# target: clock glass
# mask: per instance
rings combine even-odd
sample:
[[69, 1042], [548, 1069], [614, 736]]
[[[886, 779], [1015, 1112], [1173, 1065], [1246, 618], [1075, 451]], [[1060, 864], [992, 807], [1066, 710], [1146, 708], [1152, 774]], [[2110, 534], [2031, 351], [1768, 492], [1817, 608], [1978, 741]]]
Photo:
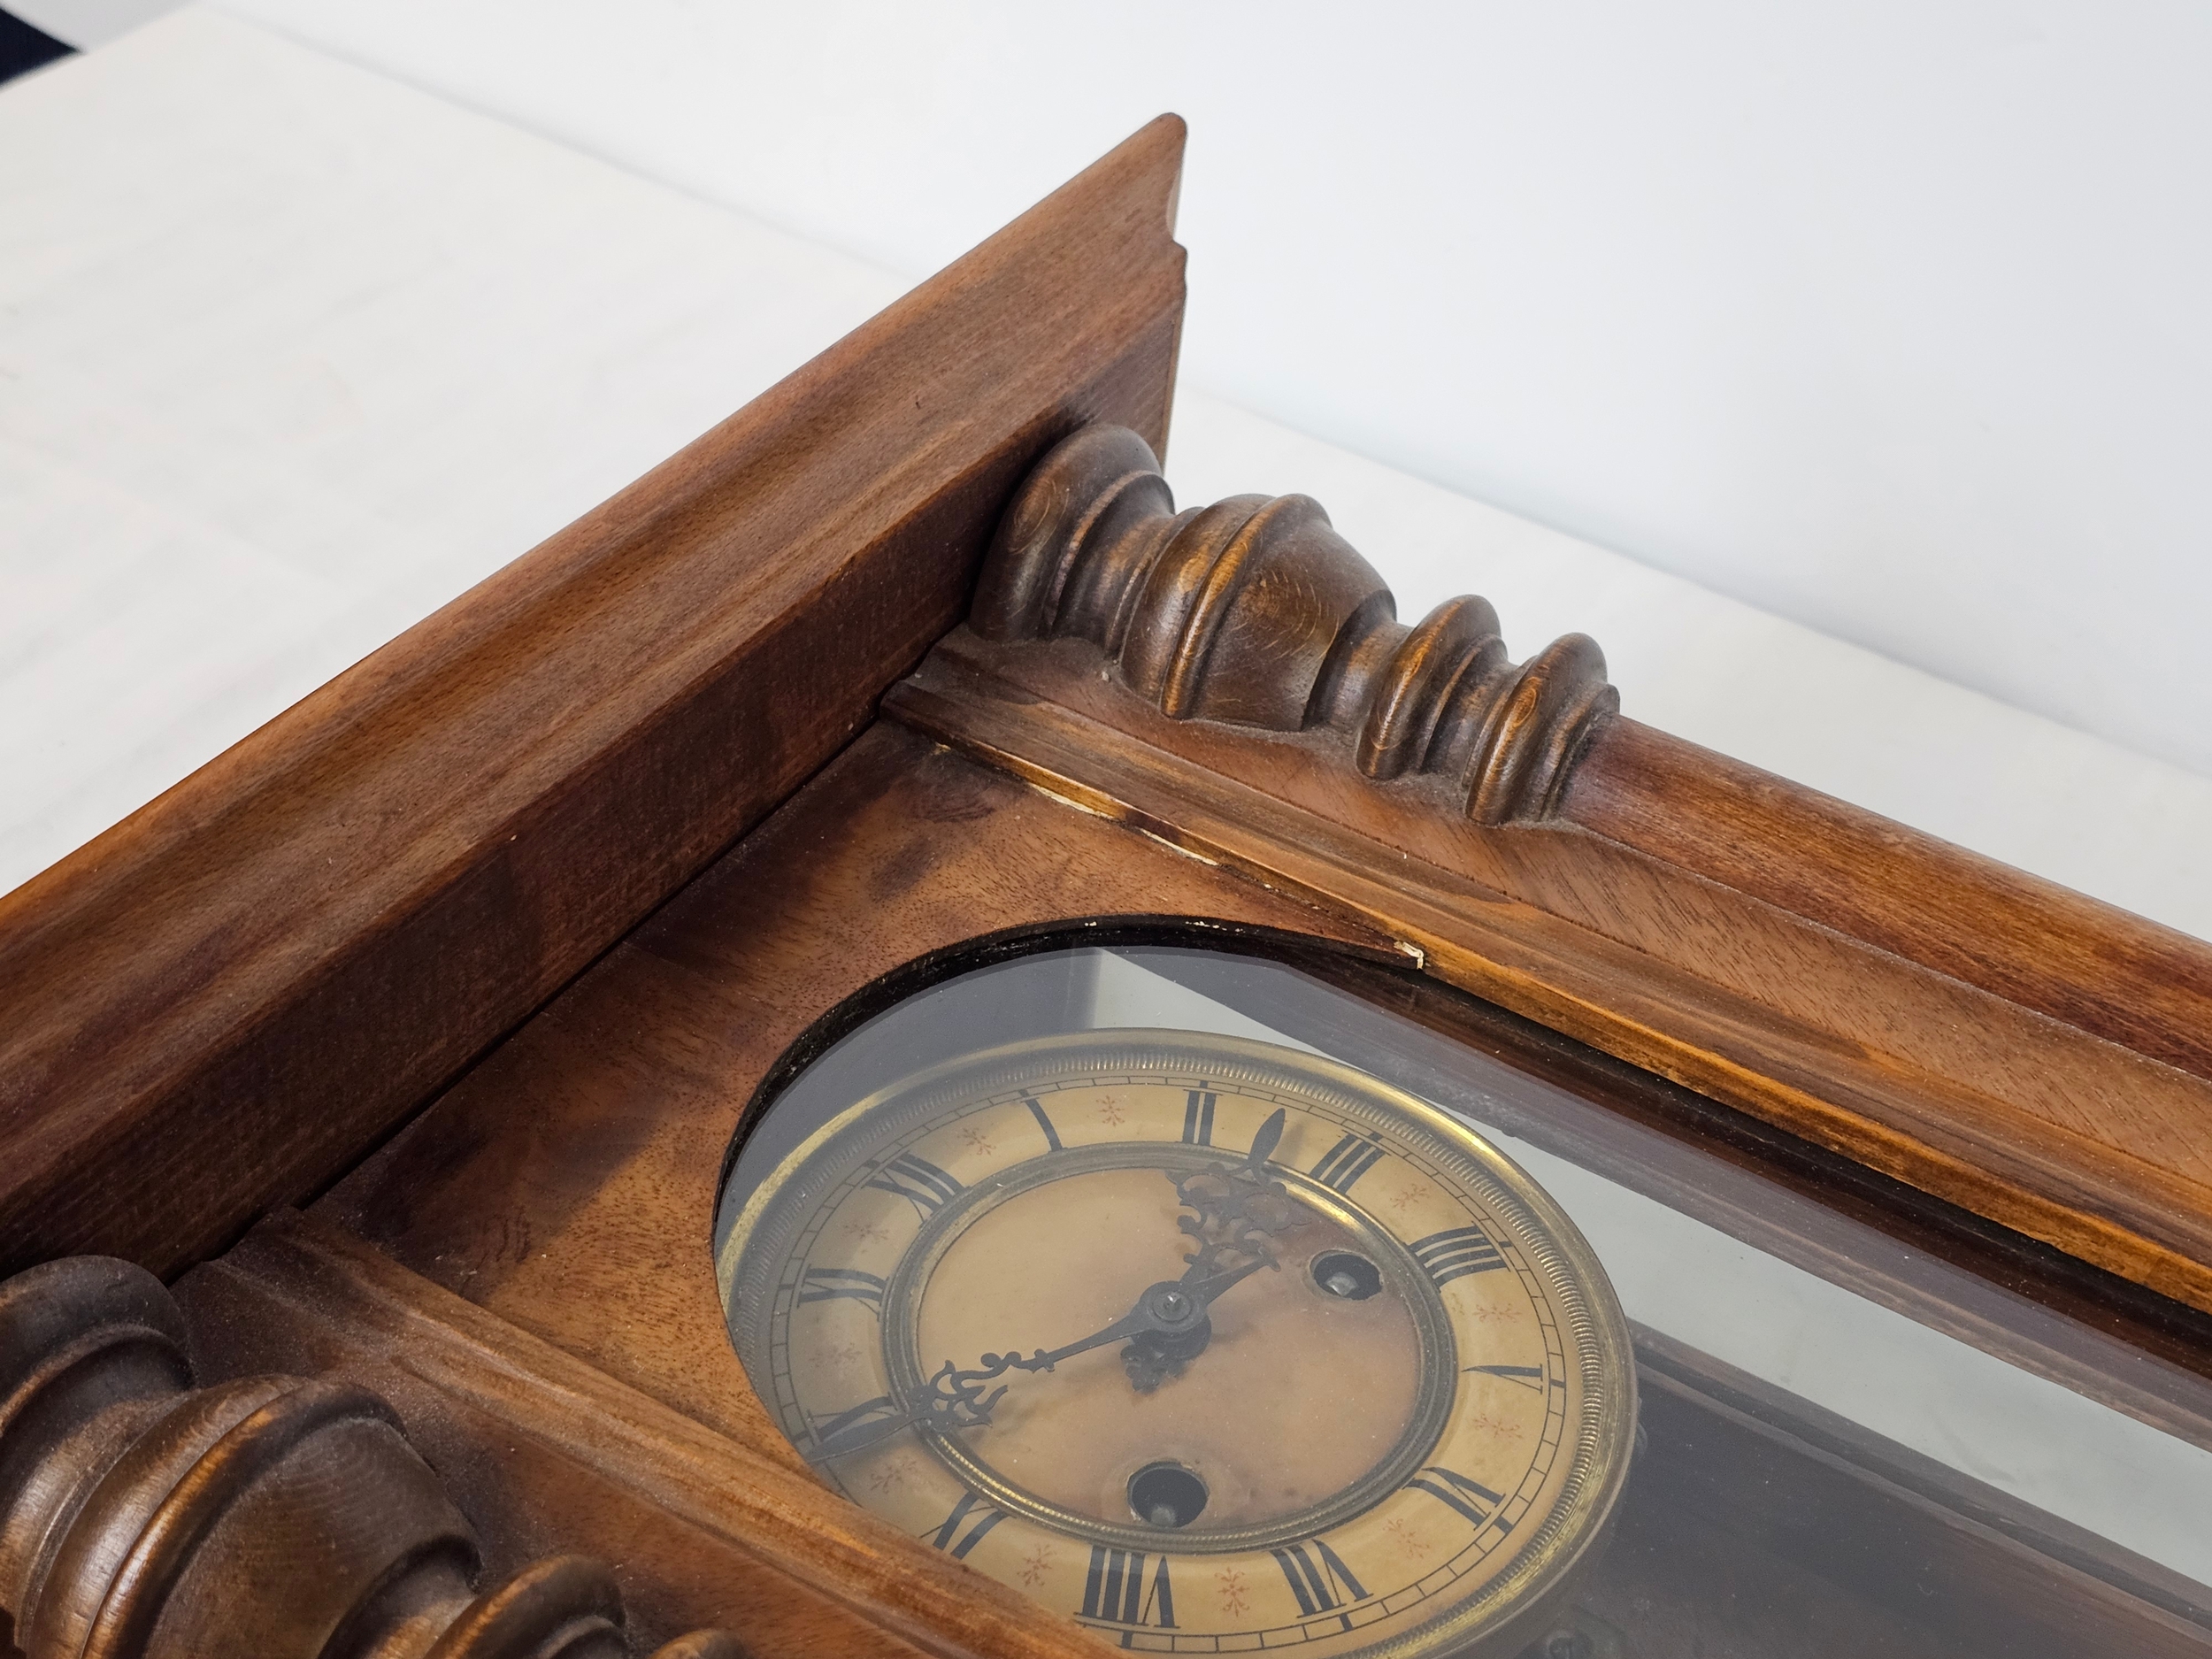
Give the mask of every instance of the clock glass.
[[1340, 1061], [1279, 1041], [1132, 1023], [915, 1051], [912, 1071], [841, 1099], [833, 1065], [787, 1123], [772, 1109], [730, 1182], [718, 1230], [718, 1264], [733, 1338], [763, 1401], [825, 1481], [895, 1525], [1133, 1649], [1195, 1654], [1291, 1647], [1311, 1655], [1513, 1651], [1528, 1641], [1605, 1532], [1634, 1443], [1635, 1386], [1626, 1322], [1596, 1259], [1563, 1210], [1515, 1164], [1460, 1119]]

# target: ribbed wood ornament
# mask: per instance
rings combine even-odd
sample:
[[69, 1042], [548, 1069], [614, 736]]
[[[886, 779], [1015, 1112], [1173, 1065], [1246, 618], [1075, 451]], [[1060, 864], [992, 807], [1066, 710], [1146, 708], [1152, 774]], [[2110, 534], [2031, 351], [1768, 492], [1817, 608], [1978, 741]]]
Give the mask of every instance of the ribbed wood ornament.
[[[181, 1313], [162, 1284], [141, 1268], [110, 1257], [77, 1256], [32, 1268], [0, 1284], [0, 1654], [10, 1659], [201, 1659], [221, 1653], [281, 1659], [631, 1659], [620, 1594], [606, 1565], [575, 1555], [542, 1558], [480, 1593], [478, 1540], [385, 1402], [365, 1389], [337, 1381], [273, 1375], [194, 1387]], [[699, 1632], [663, 1647], [655, 1659], [740, 1659], [740, 1644], [722, 1632]]]
[[1123, 681], [1171, 718], [1216, 720], [1283, 732], [1329, 727], [1351, 739], [1357, 771], [1379, 781], [1412, 774], [1448, 778], [1464, 788], [1467, 813], [1485, 826], [1542, 818], [1552, 812], [1573, 761], [1596, 726], [1619, 708], [1599, 646], [1584, 634], [1565, 635], [1519, 665], [1509, 661], [1494, 608], [1478, 596], [1453, 598], [1411, 627], [1397, 622], [1391, 591], [1310, 497], [1242, 495], [1178, 513], [1152, 449], [1126, 428], [1094, 425], [1061, 442], [1034, 469], [1002, 518], [987, 557], [971, 623], [986, 640], [1079, 638], [1098, 645]]

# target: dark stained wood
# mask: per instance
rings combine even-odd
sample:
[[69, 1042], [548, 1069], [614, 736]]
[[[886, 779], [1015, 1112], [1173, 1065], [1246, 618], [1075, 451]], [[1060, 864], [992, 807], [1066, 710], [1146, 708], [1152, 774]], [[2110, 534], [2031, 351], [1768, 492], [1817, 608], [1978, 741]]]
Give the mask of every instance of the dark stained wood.
[[324, 1183], [810, 775], [869, 718], [877, 695], [959, 616], [997, 511], [1030, 463], [1083, 421], [1109, 419], [1164, 440], [1183, 296], [1182, 255], [1171, 233], [1183, 127], [1164, 117], [1019, 220], [629, 488], [321, 689], [150, 805], [0, 902], [0, 1271], [77, 1251], [120, 1255], [169, 1274], [233, 1238], [257, 1214]]
[[1567, 635], [1517, 667], [1507, 659], [1494, 610], [1478, 597], [1451, 599], [1411, 628], [1396, 622], [1390, 590], [1309, 496], [1241, 496], [1178, 515], [1152, 449], [1138, 433], [1102, 424], [1065, 439], [1033, 471], [1001, 519], [980, 579], [970, 623], [986, 641], [1083, 639], [1101, 648], [1110, 672], [1171, 718], [1217, 720], [1288, 733], [1317, 728], [1353, 739], [1353, 764], [1369, 780], [1432, 775], [1448, 782], [1476, 822], [1491, 825], [1548, 816], [1580, 746], [1619, 703], [1589, 636]]
[[1095, 1659], [1102, 1649], [1084, 1630], [831, 1494], [801, 1467], [759, 1454], [506, 1324], [311, 1217], [276, 1217], [222, 1258], [188, 1275], [180, 1294], [218, 1373], [253, 1372], [274, 1363], [348, 1377], [386, 1394], [464, 1503], [481, 1511], [492, 1563], [534, 1550], [548, 1530], [615, 1561], [636, 1624], [650, 1633], [707, 1621], [729, 1628], [753, 1655], [849, 1659], [912, 1659], [918, 1649], [956, 1659]]
[[728, 1340], [709, 1234], [726, 1160], [748, 1103], [787, 1050], [804, 1047], [824, 1015], [923, 958], [902, 982], [926, 984], [928, 961], [979, 940], [1056, 928], [1069, 918], [1218, 918], [1223, 927], [1274, 929], [1378, 949], [1378, 935], [1061, 804], [887, 723], [876, 727], [327, 1196], [317, 1209], [418, 1272], [794, 1470], [800, 1463], [755, 1395]]
[[[481, 1593], [478, 1540], [380, 1398], [353, 1383], [256, 1374], [195, 1388], [180, 1309], [150, 1273], [115, 1258], [73, 1257], [40, 1265], [0, 1283], [0, 1639], [31, 1659], [199, 1659], [219, 1651], [269, 1659], [626, 1659], [633, 1653], [620, 1592], [604, 1564], [572, 1554], [525, 1561]], [[730, 1651], [726, 1634], [698, 1630], [655, 1659]]]

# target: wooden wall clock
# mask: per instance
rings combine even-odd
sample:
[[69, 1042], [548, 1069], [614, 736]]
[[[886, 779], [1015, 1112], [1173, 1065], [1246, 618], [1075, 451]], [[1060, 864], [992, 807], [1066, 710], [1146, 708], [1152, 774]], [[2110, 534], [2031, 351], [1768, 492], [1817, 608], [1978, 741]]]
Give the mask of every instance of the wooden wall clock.
[[0, 905], [0, 1650], [30, 1655], [911, 1655], [993, 1659], [1129, 1651], [1372, 1656], [2208, 1654], [2212, 1636], [2212, 949], [1638, 725], [1581, 635], [1513, 661], [1479, 598], [1402, 623], [1380, 579], [1304, 496], [1176, 507], [1161, 476], [1184, 286], [1171, 225], [1183, 134], [1164, 118], [939, 277], [601, 508], [366, 660]]

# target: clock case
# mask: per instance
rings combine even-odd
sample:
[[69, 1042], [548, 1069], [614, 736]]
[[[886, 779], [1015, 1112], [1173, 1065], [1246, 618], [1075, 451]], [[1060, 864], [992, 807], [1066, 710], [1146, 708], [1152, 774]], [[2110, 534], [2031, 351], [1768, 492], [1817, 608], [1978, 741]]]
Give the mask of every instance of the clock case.
[[[1425, 1033], [1440, 1075], [1457, 1052], [1500, 1057], [1567, 1097], [1533, 1131], [1927, 1320], [2204, 1444], [2212, 1326], [2212, 948], [1659, 733], [1620, 712], [1596, 647], [1576, 635], [1513, 664], [1479, 600], [1400, 626], [1379, 580], [1304, 497], [1244, 498], [1175, 518], [1150, 462], [1165, 447], [1184, 282], [1172, 224], [1183, 128], [1164, 117], [971, 254], [613, 499], [332, 682], [0, 904], [0, 1518], [68, 1484], [100, 1549], [0, 1555], [0, 1626], [27, 1654], [96, 1625], [110, 1654], [188, 1652], [190, 1629], [273, 1630], [265, 1652], [355, 1652], [435, 1560], [459, 1563], [445, 1653], [674, 1652], [780, 1652], [1076, 1659], [1096, 1638], [829, 1495], [772, 1426], [726, 1339], [708, 1238], [739, 1119], [867, 1016], [954, 972], [1064, 942], [1200, 945], [1270, 959]], [[1640, 1635], [1594, 1615], [1562, 1652], [2080, 1654], [2212, 1652], [2212, 1616], [2185, 1581], [1647, 1332], [1637, 1341], [1645, 1440], [1590, 1605], [1632, 1609]], [[164, 1455], [71, 1400], [198, 1401], [214, 1439]], [[1401, 1080], [1409, 1051], [1347, 1026], [1333, 1051]], [[237, 1451], [295, 1402], [280, 1455]]]

